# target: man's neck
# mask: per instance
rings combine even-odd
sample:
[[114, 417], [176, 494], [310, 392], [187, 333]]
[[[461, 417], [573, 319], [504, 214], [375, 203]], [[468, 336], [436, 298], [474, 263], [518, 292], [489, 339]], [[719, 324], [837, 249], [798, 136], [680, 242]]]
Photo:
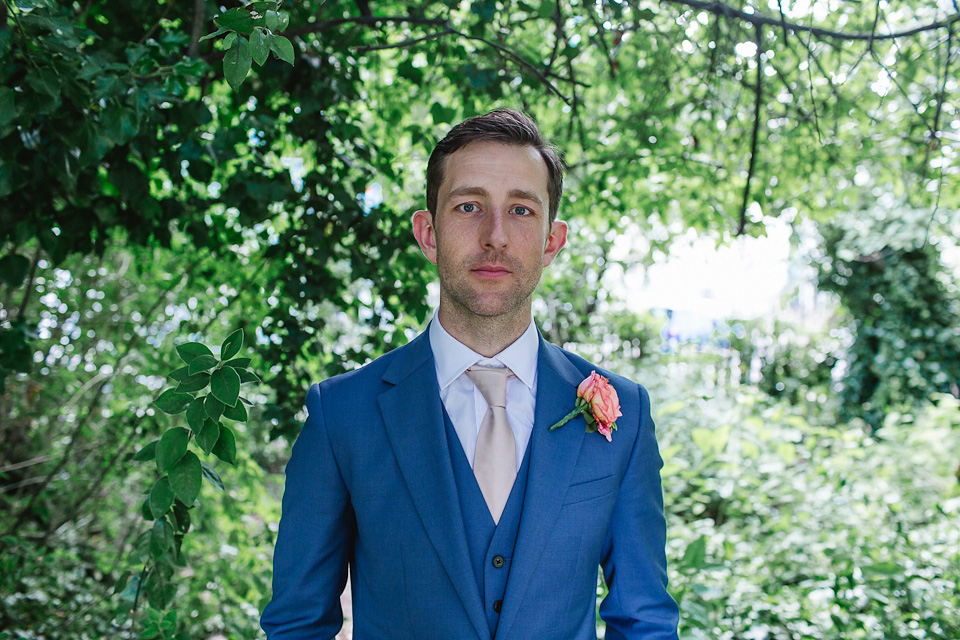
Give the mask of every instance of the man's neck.
[[530, 325], [530, 309], [522, 310], [515, 314], [493, 317], [466, 316], [450, 312], [449, 308], [441, 302], [438, 312], [438, 318], [444, 330], [457, 340], [477, 353], [487, 358], [494, 357], [520, 338]]

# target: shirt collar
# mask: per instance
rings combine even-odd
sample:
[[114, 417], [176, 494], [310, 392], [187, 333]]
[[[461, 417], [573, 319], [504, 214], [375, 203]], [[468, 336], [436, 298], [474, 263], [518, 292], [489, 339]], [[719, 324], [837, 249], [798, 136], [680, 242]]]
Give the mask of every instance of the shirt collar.
[[442, 391], [474, 364], [495, 364], [494, 361], [509, 368], [523, 384], [533, 392], [536, 378], [539, 343], [538, 334], [532, 318], [528, 327], [518, 339], [492, 358], [485, 358], [457, 340], [444, 329], [435, 313], [428, 330], [428, 335], [435, 360], [439, 386]]

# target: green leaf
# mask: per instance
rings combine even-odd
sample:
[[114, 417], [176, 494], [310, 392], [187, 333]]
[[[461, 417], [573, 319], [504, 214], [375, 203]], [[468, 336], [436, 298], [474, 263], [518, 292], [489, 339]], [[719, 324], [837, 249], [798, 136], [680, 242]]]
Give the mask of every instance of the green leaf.
[[242, 8], [234, 8], [215, 18], [215, 22], [220, 28], [232, 30], [236, 31], [245, 35], [250, 34], [254, 26], [254, 19], [250, 12]]
[[167, 476], [163, 476], [155, 482], [150, 494], [150, 508], [154, 518], [160, 519], [170, 508], [173, 504], [175, 497]]
[[160, 472], [166, 472], [186, 454], [190, 433], [186, 428], [180, 427], [174, 427], [167, 430], [161, 437], [157, 445], [156, 458], [157, 465]]
[[237, 369], [241, 369], [249, 366], [251, 362], [251, 359], [247, 357], [242, 357], [240, 358], [234, 358], [224, 363], [224, 366], [228, 366]]
[[263, 29], [257, 27], [251, 34], [249, 43], [250, 51], [253, 60], [258, 66], [262, 66], [269, 55], [270, 51], [269, 41], [272, 36]]
[[156, 450], [159, 440], [154, 440], [143, 447], [133, 456], [133, 460], [138, 461], [147, 461], [155, 459]]
[[216, 31], [208, 34], [200, 38], [199, 41], [200, 42], [215, 38], [229, 31], [229, 29], [221, 27]]
[[217, 421], [208, 418], [203, 421], [202, 426], [197, 434], [196, 439], [197, 443], [206, 454], [210, 454], [220, 436], [220, 426]]
[[286, 37], [278, 35], [272, 35], [270, 39], [270, 48], [278, 58], [292, 65], [294, 64], [294, 49], [291, 42]]
[[706, 559], [706, 547], [707, 541], [706, 536], [701, 535], [687, 546], [680, 564], [685, 568], [699, 569], [704, 566]]
[[237, 37], [233, 44], [227, 52], [224, 58], [223, 67], [225, 77], [232, 88], [235, 90], [239, 88], [245, 79], [251, 67], [252, 61], [247, 40], [242, 37]]
[[176, 620], [177, 614], [176, 610], [172, 610], [164, 612], [159, 624], [159, 629], [163, 632], [165, 636], [169, 636], [176, 630]]
[[[186, 393], [195, 392], [204, 389], [209, 383], [211, 377], [209, 373], [203, 372], [188, 376], [179, 382], [176, 391], [180, 393]], [[193, 362], [197, 362], [201, 359], [199, 358]]]
[[239, 376], [240, 374], [241, 383], [256, 382], [260, 382], [260, 378], [254, 373], [245, 369], [237, 369]]
[[17, 112], [15, 102], [15, 90], [3, 86], [0, 90], [0, 126], [7, 124], [16, 118]]
[[277, 31], [284, 31], [289, 25], [290, 18], [288, 13], [283, 11], [278, 11], [278, 22]]
[[222, 414], [225, 407], [226, 406], [211, 394], [205, 397], [204, 402], [204, 413], [211, 419], [218, 420]]
[[234, 368], [228, 367], [223, 367], [213, 372], [211, 380], [211, 394], [227, 406], [235, 406], [239, 396], [241, 381], [240, 376]]
[[179, 393], [174, 389], [168, 389], [161, 394], [154, 402], [155, 406], [165, 413], [173, 415], [184, 411], [193, 399], [191, 395], [184, 393]]
[[248, 419], [247, 411], [242, 402], [238, 402], [234, 407], [225, 407], [223, 414], [223, 416], [229, 419], [242, 422]]
[[202, 472], [199, 458], [191, 451], [187, 451], [181, 459], [169, 470], [168, 474], [172, 488], [177, 498], [186, 505], [192, 505], [199, 494], [202, 482]]
[[204, 408], [204, 397], [199, 397], [192, 400], [186, 410], [186, 419], [189, 426], [195, 434], [202, 428], [206, 415]]
[[176, 350], [180, 359], [188, 365], [196, 358], [203, 355], [213, 356], [212, 352], [204, 344], [197, 342], [188, 342], [176, 346]]
[[220, 436], [216, 444], [213, 449], [213, 454], [222, 460], [232, 465], [236, 465], [236, 455], [237, 457], [235, 435], [229, 427], [222, 425], [220, 427]]
[[191, 376], [203, 371], [205, 371], [217, 365], [218, 361], [214, 355], [200, 355], [192, 360], [188, 368], [188, 372]]
[[171, 514], [174, 519], [174, 524], [176, 531], [182, 534], [188, 532], [191, 526], [191, 518], [189, 509], [181, 502], [178, 499], [174, 504], [173, 510]]
[[185, 365], [169, 373], [167, 377], [177, 382], [181, 382], [190, 376], [188, 372], [188, 366]]
[[146, 498], [141, 505], [141, 515], [144, 520], [150, 521], [155, 520], [152, 509], [150, 503], [149, 493]]
[[169, 522], [162, 518], [156, 520], [152, 528], [150, 541], [151, 553], [156, 558], [162, 557], [167, 550], [172, 546], [173, 538], [173, 529]]
[[[175, 586], [162, 576], [161, 572], [155, 569], [148, 577], [145, 588], [148, 603], [156, 610], [164, 610], [173, 599], [176, 590]], [[158, 635], [159, 633], [159, 627], [157, 626]]]
[[240, 350], [243, 343], [243, 333], [242, 329], [237, 329], [228, 336], [224, 341], [221, 347], [221, 354], [220, 359], [223, 361], [227, 361], [234, 362], [231, 360]]
[[204, 477], [214, 486], [221, 491], [224, 491], [224, 487], [221, 478], [217, 473], [208, 463], [201, 461], [202, 472]]
[[279, 20], [279, 16], [277, 10], [269, 10], [265, 12], [265, 26], [272, 31], [278, 30], [280, 21]]
[[25, 257], [15, 254], [9, 254], [0, 259], [0, 277], [7, 286], [11, 288], [15, 288], [20, 286], [24, 280], [30, 268], [30, 261]]

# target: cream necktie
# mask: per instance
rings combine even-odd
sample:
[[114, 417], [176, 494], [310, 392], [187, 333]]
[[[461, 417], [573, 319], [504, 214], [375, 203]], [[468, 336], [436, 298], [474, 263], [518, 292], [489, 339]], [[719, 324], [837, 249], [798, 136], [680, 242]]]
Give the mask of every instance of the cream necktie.
[[507, 378], [513, 375], [509, 368], [474, 365], [466, 370], [466, 374], [475, 384], [489, 406], [481, 424], [477, 439], [474, 458], [474, 473], [494, 522], [498, 523], [516, 478], [516, 447], [514, 435], [509, 423], [505, 407]]

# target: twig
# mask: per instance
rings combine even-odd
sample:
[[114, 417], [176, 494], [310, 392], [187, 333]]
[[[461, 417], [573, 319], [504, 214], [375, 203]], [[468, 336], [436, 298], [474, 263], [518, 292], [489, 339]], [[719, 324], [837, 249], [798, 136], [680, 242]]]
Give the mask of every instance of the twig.
[[[80, 431], [88, 419], [92, 414], [104, 392], [104, 388], [109, 379], [102, 381], [98, 386], [96, 392], [87, 405], [84, 417], [77, 420], [69, 436], [69, 441], [60, 457], [58, 463], [46, 474], [37, 490], [33, 491], [30, 499], [18, 512], [13, 524], [5, 533], [9, 535], [16, 531], [26, 518], [28, 513], [32, 510], [42, 492], [66, 465], [77, 442]], [[199, 261], [195, 261], [176, 279], [174, 279], [164, 292], [158, 296], [156, 302], [143, 316], [151, 318], [153, 314], [166, 300], [166, 296], [178, 286], [187, 277], [193, 272]], [[114, 366], [114, 375], [121, 370], [121, 364], [132, 351], [135, 343], [142, 338], [134, 331], [131, 336], [123, 346], [123, 349]]]
[[443, 30], [423, 36], [402, 41], [397, 43], [378, 45], [359, 46], [354, 49], [359, 52], [365, 52], [383, 50], [406, 47], [431, 39], [448, 35], [455, 34], [453, 30], [448, 28]]
[[531, 71], [541, 80], [548, 90], [564, 101], [566, 104], [570, 105], [572, 101], [557, 89], [557, 88], [542, 71], [518, 54], [503, 46], [480, 36], [475, 36], [451, 29], [454, 33], [466, 39], [478, 41], [483, 43], [490, 47], [495, 49]]
[[750, 192], [752, 179], [755, 171], [762, 106], [762, 80], [763, 76], [762, 57], [762, 29], [761, 25], [755, 25], [755, 39], [757, 47], [756, 55], [757, 71], [757, 78], [755, 92], [755, 116], [752, 134], [750, 159], [744, 189], [739, 220], [739, 225], [735, 235], [739, 236], [745, 232], [746, 224], [746, 215]]
[[285, 31], [283, 35], [290, 37], [319, 32], [345, 24], [355, 24], [373, 26], [387, 22], [438, 26], [443, 27], [449, 27], [449, 20], [440, 18], [436, 19], [411, 16], [362, 16], [356, 17], [320, 21], [307, 25]]
[[935, 30], [950, 26], [960, 20], [960, 11], [944, 20], [922, 25], [902, 31], [883, 34], [846, 32], [836, 31], [789, 22], [769, 17], [756, 12], [750, 13], [737, 9], [721, 2], [707, 2], [700, 0], [664, 0], [669, 4], [679, 4], [731, 18], [736, 18], [757, 26], [773, 26], [785, 28], [795, 33], [805, 32], [820, 37], [852, 41], [870, 41], [906, 38], [927, 31]]
[[16, 319], [19, 321], [23, 317], [25, 309], [29, 302], [30, 296], [33, 290], [33, 284], [36, 274], [41, 253], [41, 247], [38, 245], [35, 251], [29, 275], [24, 286], [24, 290], [20, 305], [18, 309]]

